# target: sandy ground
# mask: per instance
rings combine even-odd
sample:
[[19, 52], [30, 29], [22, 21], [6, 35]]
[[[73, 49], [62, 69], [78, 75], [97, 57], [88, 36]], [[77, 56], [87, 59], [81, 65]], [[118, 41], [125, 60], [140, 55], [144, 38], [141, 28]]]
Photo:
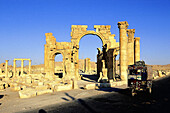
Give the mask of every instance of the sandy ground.
[[[114, 111], [116, 113], [137, 113], [135, 112], [144, 113], [148, 113], [155, 112], [166, 113], [170, 112], [169, 107], [170, 103], [169, 98], [170, 100], [170, 76], [155, 80], [153, 84], [153, 93], [151, 94], [146, 93], [142, 92], [139, 92], [137, 96], [133, 97], [131, 96], [129, 91], [124, 87], [126, 86], [122, 86], [115, 88], [111, 88], [96, 90], [86, 90], [80, 89], [60, 92], [56, 92], [51, 94], [46, 94], [27, 99], [20, 99], [18, 93], [19, 92], [11, 92], [9, 88], [5, 92], [0, 92], [0, 113], [12, 113], [17, 112], [24, 113], [22, 112], [29, 113], [110, 113]], [[79, 81], [80, 86], [89, 82], [95, 82], [91, 79], [85, 79], [87, 80]]]
[[74, 96], [74, 98], [83, 98], [90, 97], [98, 95], [100, 95], [108, 93], [108, 92], [103, 91], [91, 90], [87, 90], [81, 89], [85, 84], [94, 83], [95, 83], [97, 78], [94, 76], [88, 75], [84, 75], [83, 80], [78, 81], [78, 86], [81, 88], [79, 89], [67, 91], [55, 92], [50, 94], [46, 94], [30, 98], [26, 99], [20, 99], [19, 96], [18, 92], [12, 92], [9, 87], [5, 91], [1, 91], [0, 94], [0, 113], [8, 113], [23, 112], [29, 110], [37, 109], [38, 108], [42, 108], [42, 107], [51, 105], [68, 103], [73, 99], [68, 98], [69, 95]]

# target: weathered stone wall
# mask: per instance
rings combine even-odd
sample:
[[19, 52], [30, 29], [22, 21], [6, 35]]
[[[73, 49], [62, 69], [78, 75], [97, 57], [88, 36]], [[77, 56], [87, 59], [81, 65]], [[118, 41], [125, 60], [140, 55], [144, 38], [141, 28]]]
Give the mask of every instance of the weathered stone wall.
[[[117, 55], [120, 54], [120, 59], [119, 57], [120, 63], [120, 68], [119, 72], [120, 72], [121, 79], [127, 81], [127, 69], [128, 65], [133, 64], [135, 61], [140, 60], [140, 44], [138, 38], [134, 39], [134, 34], [135, 30], [131, 29], [127, 30], [128, 24], [125, 20], [124, 22], [118, 22], [120, 41], [121, 42], [116, 42], [115, 38], [114, 40], [115, 35], [111, 34], [110, 30], [111, 26], [109, 25], [94, 25], [95, 30], [97, 31], [87, 30], [88, 25], [72, 25], [71, 30], [71, 42], [56, 42], [56, 40], [52, 34], [53, 33], [46, 33], [45, 56], [44, 61], [45, 65], [45, 69], [44, 70], [46, 74], [46, 77], [52, 77], [54, 74], [55, 70], [54, 65], [54, 61], [55, 55], [60, 54], [64, 55], [63, 56], [63, 71], [64, 77], [68, 78], [69, 79], [79, 79], [79, 42], [82, 37], [89, 34], [93, 35], [97, 35], [102, 41], [103, 45], [102, 52], [99, 48], [98, 50], [97, 61], [97, 71], [98, 77], [102, 71], [103, 74], [103, 69], [104, 67], [106, 71], [107, 69], [107, 74], [108, 80], [112, 79], [114, 80], [115, 78], [117, 65], [115, 60]], [[85, 64], [83, 71], [87, 72], [91, 72], [90, 66], [91, 64], [87, 61], [86, 60]], [[134, 42], [135, 40], [135, 45], [134, 47]], [[105, 65], [105, 67], [102, 66]]]

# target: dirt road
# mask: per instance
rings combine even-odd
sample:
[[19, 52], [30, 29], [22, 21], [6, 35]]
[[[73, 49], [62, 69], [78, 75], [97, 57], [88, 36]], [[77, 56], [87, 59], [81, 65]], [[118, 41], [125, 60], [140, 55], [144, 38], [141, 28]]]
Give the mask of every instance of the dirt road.
[[113, 113], [163, 113], [170, 113], [170, 77], [166, 77], [155, 81], [153, 83], [153, 90], [152, 94], [147, 93], [139, 92], [137, 96], [133, 97], [132, 97], [127, 89], [111, 88], [103, 90], [98, 90], [99, 92], [101, 91], [110, 92], [99, 96], [83, 98], [78, 98], [68, 93], [65, 93], [66, 97], [62, 99], [68, 103], [65, 104], [58, 104], [44, 107], [36, 109], [29, 111], [27, 111], [27, 113], [31, 112], [36, 113]]

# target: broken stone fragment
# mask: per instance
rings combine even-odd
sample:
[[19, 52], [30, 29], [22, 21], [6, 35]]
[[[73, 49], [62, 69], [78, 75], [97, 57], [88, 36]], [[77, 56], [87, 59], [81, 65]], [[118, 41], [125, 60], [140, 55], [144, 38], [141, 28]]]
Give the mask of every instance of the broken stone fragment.
[[47, 90], [37, 90], [37, 95], [47, 94], [48, 93], [52, 93], [53, 91], [49, 89], [45, 89]]
[[35, 89], [40, 90], [45, 90], [49, 87], [47, 86], [36, 86]]
[[92, 84], [88, 84], [83, 87], [88, 90], [91, 89], [96, 89], [96, 84], [94, 83]]
[[31, 88], [27, 88], [24, 90], [19, 91], [19, 94], [20, 98], [28, 98], [36, 96], [37, 92], [35, 91], [36, 90]]
[[21, 89], [21, 87], [19, 86], [14, 86], [16, 87], [11, 87], [11, 91], [20, 91]]
[[68, 84], [66, 85], [62, 85], [56, 86], [54, 87], [54, 91], [60, 91], [71, 90], [72, 88], [72, 84]]

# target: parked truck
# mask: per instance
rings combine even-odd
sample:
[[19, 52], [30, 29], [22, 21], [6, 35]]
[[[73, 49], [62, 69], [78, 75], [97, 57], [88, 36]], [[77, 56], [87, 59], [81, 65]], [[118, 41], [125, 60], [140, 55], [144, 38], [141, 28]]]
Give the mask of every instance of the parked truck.
[[152, 91], [152, 68], [144, 64], [146, 63], [143, 61], [139, 61], [137, 62], [133, 65], [128, 65], [128, 86], [131, 91], [133, 97], [136, 93], [137, 94], [138, 91], [148, 91], [150, 94]]

